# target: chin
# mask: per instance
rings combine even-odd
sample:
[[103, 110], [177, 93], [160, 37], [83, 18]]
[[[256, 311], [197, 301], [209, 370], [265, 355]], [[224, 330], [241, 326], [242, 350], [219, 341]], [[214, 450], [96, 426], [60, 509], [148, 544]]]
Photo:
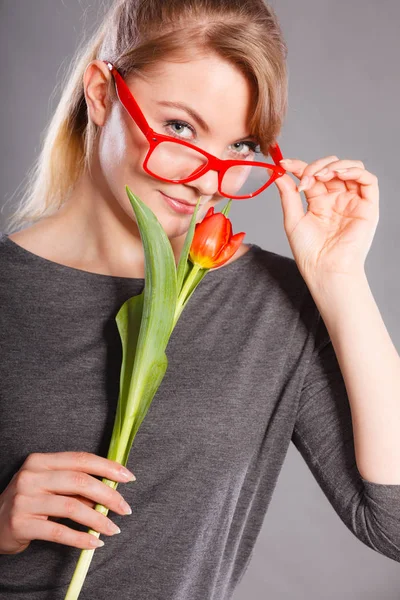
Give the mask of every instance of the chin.
[[156, 215], [168, 238], [171, 240], [176, 238], [185, 237], [189, 228], [190, 223], [190, 219], [184, 219], [174, 216]]

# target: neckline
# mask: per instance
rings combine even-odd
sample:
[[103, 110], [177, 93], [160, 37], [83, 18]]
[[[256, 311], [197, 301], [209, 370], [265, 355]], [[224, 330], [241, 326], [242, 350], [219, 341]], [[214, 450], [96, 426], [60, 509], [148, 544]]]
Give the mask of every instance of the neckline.
[[[3, 234], [5, 243], [12, 249], [18, 253], [22, 254], [34, 263], [38, 263], [46, 264], [50, 267], [63, 273], [77, 274], [77, 276], [86, 277], [94, 280], [114, 282], [117, 281], [142, 283], [146, 282], [144, 278], [138, 278], [110, 275], [92, 272], [61, 264], [36, 254], [26, 249], [10, 238], [8, 234]], [[215, 270], [208, 271], [207, 275], [213, 273], [214, 278], [216, 273], [220, 273], [234, 269], [238, 262], [242, 264], [246, 258], [249, 259], [249, 255], [260, 248], [257, 244], [251, 243], [249, 250], [234, 261]]]

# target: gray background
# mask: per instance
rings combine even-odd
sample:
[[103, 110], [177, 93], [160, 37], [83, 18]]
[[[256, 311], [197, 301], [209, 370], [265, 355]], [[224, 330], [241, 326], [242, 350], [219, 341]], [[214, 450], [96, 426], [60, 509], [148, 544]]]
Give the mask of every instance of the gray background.
[[[398, 0], [273, 0], [272, 4], [277, 11], [289, 49], [289, 111], [283, 132], [279, 140], [284, 156], [309, 162], [335, 153], [339, 158], [362, 159], [367, 169], [378, 176], [380, 184], [380, 220], [366, 264], [367, 278], [395, 346], [400, 349], [400, 282], [399, 273], [400, 246], [399, 242], [400, 198], [398, 190], [400, 127], [399, 111], [400, 83], [400, 4]], [[235, 595], [235, 600], [338, 600], [400, 600], [400, 567], [398, 563], [375, 552], [361, 543], [347, 530], [326, 499], [295, 447], [291, 445], [249, 567]], [[99, 17], [101, 0], [1, 0], [0, 5], [0, 66], [1, 86], [0, 137], [2, 196], [1, 231], [7, 215], [18, 198], [18, 189], [40, 146], [42, 132], [59, 97], [56, 85], [84, 31], [89, 33]], [[246, 239], [280, 254], [292, 256], [283, 227], [282, 212], [278, 190], [273, 185], [265, 193], [251, 200], [233, 203], [230, 215], [235, 231], [247, 231]]]

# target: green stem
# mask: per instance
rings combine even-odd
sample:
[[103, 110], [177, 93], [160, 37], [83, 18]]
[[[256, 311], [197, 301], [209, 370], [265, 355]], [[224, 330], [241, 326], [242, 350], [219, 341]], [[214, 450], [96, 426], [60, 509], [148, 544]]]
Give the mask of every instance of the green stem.
[[[78, 560], [66, 594], [64, 600], [76, 600], [78, 599], [91, 563], [95, 549], [82, 549]], [[174, 328], [182, 312], [194, 281], [198, 273], [203, 268], [195, 263], [192, 269], [188, 275], [180, 293], [177, 301], [172, 330]], [[112, 459], [122, 464], [126, 448], [128, 444], [132, 426], [132, 419], [124, 419], [123, 426], [118, 440], [116, 450]], [[93, 509], [106, 516], [110, 510], [101, 504], [97, 504]], [[103, 477], [102, 482], [115, 490], [119, 482], [114, 482]], [[88, 529], [88, 533], [98, 538], [100, 537], [100, 533], [92, 529]]]
[[173, 330], [183, 310], [188, 293], [199, 271], [202, 267], [198, 264], [194, 264], [192, 269], [186, 279], [178, 298], [177, 303], [172, 329]]
[[[91, 549], [83, 549], [81, 552], [72, 577], [66, 594], [64, 600], [78, 600], [83, 585], [96, 548]], [[106, 516], [108, 515], [109, 509], [101, 504], [97, 504], [93, 509]], [[113, 489], [116, 489], [118, 483], [105, 478], [101, 481]], [[99, 538], [100, 533], [90, 529], [87, 532], [95, 537]]]

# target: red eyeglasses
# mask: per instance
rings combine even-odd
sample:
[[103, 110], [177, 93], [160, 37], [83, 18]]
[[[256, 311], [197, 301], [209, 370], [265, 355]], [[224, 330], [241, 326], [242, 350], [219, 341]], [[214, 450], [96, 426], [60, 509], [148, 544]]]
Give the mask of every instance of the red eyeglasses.
[[149, 175], [166, 182], [184, 184], [195, 180], [210, 170], [215, 170], [218, 174], [218, 191], [221, 196], [233, 199], [244, 199], [253, 197], [262, 192], [278, 178], [285, 174], [285, 169], [278, 164], [283, 157], [278, 144], [271, 145], [268, 152], [275, 164], [250, 160], [255, 155], [255, 148], [250, 146], [250, 142], [237, 142], [249, 146], [249, 151], [245, 160], [220, 159], [197, 147], [183, 140], [155, 132], [148, 124], [141, 110], [120, 73], [109, 61], [103, 61], [108, 67], [114, 78], [118, 97], [124, 107], [145, 136], [149, 144], [149, 148], [143, 163], [143, 168]]

